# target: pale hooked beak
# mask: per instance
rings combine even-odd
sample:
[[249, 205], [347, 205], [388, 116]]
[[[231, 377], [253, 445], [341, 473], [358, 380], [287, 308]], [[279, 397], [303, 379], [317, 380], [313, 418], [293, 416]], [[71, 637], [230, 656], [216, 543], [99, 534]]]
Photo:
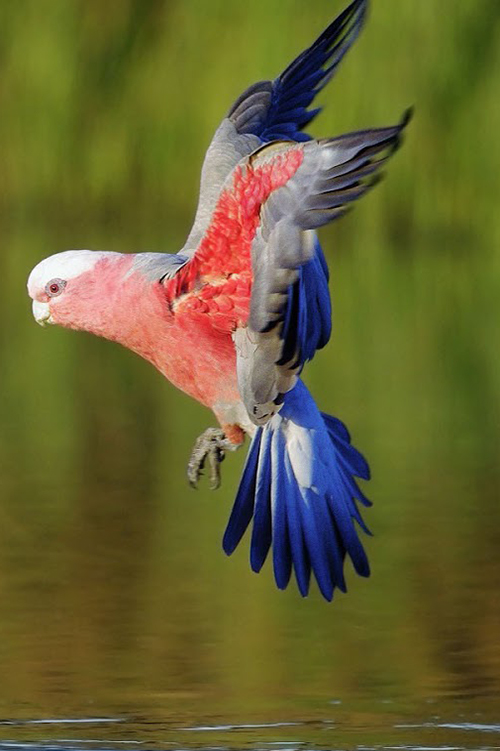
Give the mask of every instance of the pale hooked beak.
[[33, 315], [37, 323], [42, 326], [45, 326], [46, 323], [53, 323], [49, 306], [49, 304], [45, 302], [41, 302], [34, 300], [32, 305]]

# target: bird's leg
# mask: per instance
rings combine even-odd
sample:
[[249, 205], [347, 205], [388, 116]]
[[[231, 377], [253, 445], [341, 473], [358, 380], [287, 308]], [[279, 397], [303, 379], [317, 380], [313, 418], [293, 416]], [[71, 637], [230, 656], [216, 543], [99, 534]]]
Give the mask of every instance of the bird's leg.
[[240, 444], [231, 442], [227, 437], [224, 431], [219, 428], [207, 428], [197, 439], [194, 445], [187, 467], [187, 475], [190, 485], [196, 488], [206, 462], [208, 459], [210, 489], [215, 490], [220, 486], [220, 463], [224, 460], [226, 451], [233, 451], [237, 449]]

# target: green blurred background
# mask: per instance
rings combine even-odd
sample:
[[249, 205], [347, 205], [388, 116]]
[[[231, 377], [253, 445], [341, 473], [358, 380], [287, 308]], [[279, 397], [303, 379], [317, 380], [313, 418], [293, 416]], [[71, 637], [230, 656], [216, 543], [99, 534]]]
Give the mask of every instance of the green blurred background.
[[497, 706], [500, 689], [500, 330], [500, 3], [496, 0], [373, 0], [368, 27], [319, 101], [326, 107], [310, 129], [317, 137], [395, 122], [409, 104], [417, 108], [405, 145], [390, 165], [388, 178], [345, 219], [320, 233], [332, 271], [334, 338], [307, 369], [306, 378], [322, 409], [343, 418], [373, 469], [367, 492], [376, 504], [365, 516], [376, 537], [367, 541], [374, 576], [366, 582], [349, 573], [350, 592], [327, 606], [315, 590], [308, 599], [275, 590], [269, 564], [258, 577], [248, 570], [248, 541], [228, 560], [220, 545], [244, 456], [230, 456], [223, 466], [223, 488], [216, 493], [189, 490], [183, 469], [194, 438], [214, 420], [209, 412], [172, 388], [148, 365], [119, 347], [83, 334], [35, 326], [24, 284], [31, 267], [47, 255], [68, 248], [175, 251], [182, 246], [194, 213], [201, 162], [213, 132], [234, 99], [253, 81], [274, 76], [344, 7], [340, 0], [210, 0], [20, 0], [0, 3], [0, 235], [1, 305], [0, 406], [0, 715], [11, 718], [131, 714], [193, 725], [194, 718], [219, 717], [230, 722], [329, 717], [338, 700], [373, 728], [389, 702], [397, 702], [397, 714], [426, 718], [425, 701], [444, 701], [452, 714]]

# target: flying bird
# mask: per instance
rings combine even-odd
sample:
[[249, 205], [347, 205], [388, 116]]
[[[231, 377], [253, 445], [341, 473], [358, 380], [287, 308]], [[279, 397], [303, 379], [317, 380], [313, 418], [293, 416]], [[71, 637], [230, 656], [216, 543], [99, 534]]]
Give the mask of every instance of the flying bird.
[[226, 554], [232, 554], [251, 522], [250, 567], [258, 573], [271, 550], [275, 580], [279, 589], [287, 588], [293, 569], [300, 593], [307, 596], [312, 572], [324, 597], [331, 601], [335, 589], [346, 591], [344, 561], [349, 556], [358, 575], [369, 576], [369, 564], [357, 530], [368, 532], [357, 505], [371, 506], [355, 478], [369, 479], [369, 465], [353, 444], [342, 421], [321, 412], [300, 377], [304, 364], [330, 340], [331, 310], [326, 261], [315, 230], [341, 216], [379, 179], [382, 167], [398, 146], [410, 113], [406, 113], [398, 124], [315, 140], [303, 131], [321, 109], [310, 107], [316, 96], [330, 80], [363, 26], [369, 0], [355, 0], [274, 80], [255, 83], [237, 99], [215, 133], [204, 160], [195, 222], [183, 248], [177, 253], [122, 253], [71, 249], [46, 258], [33, 269], [27, 282], [36, 321], [90, 332], [126, 346], [153, 364], [167, 379], [213, 411], [220, 427], [207, 429], [196, 441], [187, 469], [189, 482], [196, 486], [204, 465], [208, 466], [212, 488], [219, 486], [219, 465], [225, 454], [251, 439], [244, 470], [222, 543]]

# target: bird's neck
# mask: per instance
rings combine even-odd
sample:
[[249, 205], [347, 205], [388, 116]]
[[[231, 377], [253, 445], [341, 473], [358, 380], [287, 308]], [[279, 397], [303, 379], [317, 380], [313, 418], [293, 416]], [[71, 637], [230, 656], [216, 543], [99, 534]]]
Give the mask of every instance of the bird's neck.
[[110, 258], [103, 258], [92, 274], [80, 279], [78, 284], [71, 292], [67, 304], [61, 299], [54, 316], [55, 322], [74, 329], [83, 330], [119, 343], [157, 365], [155, 352], [158, 346], [158, 332], [160, 321], [163, 327], [168, 321], [170, 313], [164, 292], [159, 282], [151, 282], [138, 271], [134, 270], [134, 255], [125, 254]]

